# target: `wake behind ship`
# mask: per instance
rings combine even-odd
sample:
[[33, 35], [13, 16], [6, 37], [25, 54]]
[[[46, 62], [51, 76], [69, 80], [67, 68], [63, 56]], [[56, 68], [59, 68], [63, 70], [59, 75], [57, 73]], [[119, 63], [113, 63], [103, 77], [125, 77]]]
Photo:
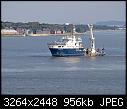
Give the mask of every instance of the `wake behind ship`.
[[75, 28], [74, 26], [73, 31], [71, 35], [64, 36], [61, 41], [57, 42], [56, 41], [52, 43], [48, 43], [48, 47], [53, 57], [54, 56], [83, 56], [85, 53], [85, 48], [83, 47], [82, 40], [79, 36], [75, 36]]

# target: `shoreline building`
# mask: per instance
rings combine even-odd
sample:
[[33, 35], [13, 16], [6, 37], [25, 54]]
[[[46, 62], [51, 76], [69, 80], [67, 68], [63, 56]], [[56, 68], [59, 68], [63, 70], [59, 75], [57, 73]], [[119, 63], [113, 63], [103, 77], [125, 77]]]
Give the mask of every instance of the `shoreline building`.
[[7, 29], [1, 29], [1, 35], [19, 35], [19, 33], [15, 30], [11, 28]]

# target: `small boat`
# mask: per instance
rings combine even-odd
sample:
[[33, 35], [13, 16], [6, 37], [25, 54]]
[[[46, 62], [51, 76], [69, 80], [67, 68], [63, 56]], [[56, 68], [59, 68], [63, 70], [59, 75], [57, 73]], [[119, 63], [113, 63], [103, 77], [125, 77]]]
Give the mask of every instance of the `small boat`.
[[102, 56], [106, 55], [106, 52], [104, 51], [104, 47], [102, 50], [97, 49], [96, 54], [98, 56]]

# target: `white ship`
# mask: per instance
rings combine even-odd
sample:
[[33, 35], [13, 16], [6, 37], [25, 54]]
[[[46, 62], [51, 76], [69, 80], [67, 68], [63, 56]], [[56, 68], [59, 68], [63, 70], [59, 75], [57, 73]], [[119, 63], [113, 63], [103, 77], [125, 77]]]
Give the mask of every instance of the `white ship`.
[[56, 41], [52, 43], [48, 43], [48, 46], [51, 52], [52, 56], [80, 56], [85, 54], [85, 49], [82, 43], [82, 39], [78, 36], [75, 36], [76, 31], [75, 33], [75, 28], [74, 26], [73, 31], [71, 35], [64, 36], [62, 39], [62, 41], [56, 42]]
[[56, 41], [52, 43], [48, 43], [48, 47], [53, 57], [54, 56], [84, 56], [82, 55], [89, 56], [104, 56], [105, 54], [104, 49], [100, 50], [96, 50], [95, 47], [95, 37], [94, 37], [92, 29], [93, 29], [93, 25], [89, 25], [88, 23], [88, 26], [90, 30], [90, 46], [91, 44], [90, 48], [86, 48], [83, 46], [81, 37], [77, 36], [75, 36], [75, 27], [73, 27], [73, 31], [71, 35], [64, 36], [62, 39], [62, 41], [56, 42]]

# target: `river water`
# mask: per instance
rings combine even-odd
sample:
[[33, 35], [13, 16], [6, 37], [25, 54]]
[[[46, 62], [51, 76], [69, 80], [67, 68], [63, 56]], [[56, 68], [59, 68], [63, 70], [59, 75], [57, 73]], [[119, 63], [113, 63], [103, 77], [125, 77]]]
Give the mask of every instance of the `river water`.
[[[94, 33], [96, 40], [96, 48], [105, 48], [106, 54], [105, 56], [95, 57], [89, 58], [84, 56], [68, 57], [52, 57], [47, 45], [48, 42], [61, 40], [62, 36], [55, 36], [33, 37], [2, 37], [2, 72], [1, 74], [2, 94], [21, 95], [60, 95], [116, 95], [125, 94], [125, 87], [126, 77], [125, 64], [126, 60], [125, 49], [125, 31], [95, 31]], [[81, 36], [85, 47], [89, 47], [89, 42], [88, 33], [84, 34], [86, 35]]]

